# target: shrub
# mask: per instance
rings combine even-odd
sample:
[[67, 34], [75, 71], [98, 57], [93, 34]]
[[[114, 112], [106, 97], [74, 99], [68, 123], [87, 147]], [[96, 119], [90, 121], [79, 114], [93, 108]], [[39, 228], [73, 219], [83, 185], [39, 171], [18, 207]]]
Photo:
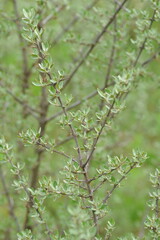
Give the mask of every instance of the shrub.
[[[0, 144], [0, 174], [2, 185], [2, 213], [7, 221], [1, 222], [1, 233], [2, 239], [81, 239], [159, 239], [159, 195], [160, 177], [156, 162], [154, 161], [155, 175], [151, 175], [152, 186], [156, 189], [150, 195], [152, 201], [148, 203], [152, 210], [145, 222], [146, 230], [142, 230], [139, 234], [123, 236], [118, 235], [118, 226], [113, 219], [112, 208], [112, 200], [116, 191], [132, 172], [136, 173], [135, 168], [139, 168], [148, 157], [146, 153], [138, 149], [119, 151], [114, 143], [114, 138], [121, 126], [119, 115], [124, 117], [128, 110], [129, 102], [136, 104], [136, 100], [131, 97], [140, 89], [143, 98], [143, 87], [146, 80], [151, 84], [148, 79], [158, 78], [153, 69], [146, 66], [152, 64], [158, 55], [159, 47], [159, 40], [158, 25], [160, 17], [159, 13], [160, 9], [159, 1], [149, 0], [141, 3], [124, 0], [120, 2], [115, 0], [107, 3], [99, 0], [92, 1], [86, 6], [85, 1], [75, 2], [67, 0], [59, 1], [49, 1], [40, 0], [27, 2], [23, 1], [12, 0], [12, 4], [8, 2], [0, 3], [7, 8], [1, 13], [2, 57], [5, 61], [2, 61], [0, 81], [2, 100], [1, 116], [3, 134]], [[126, 118], [124, 124], [127, 124], [131, 120]], [[124, 221], [123, 216], [119, 216], [120, 220]], [[135, 8], [130, 5], [135, 3]]]

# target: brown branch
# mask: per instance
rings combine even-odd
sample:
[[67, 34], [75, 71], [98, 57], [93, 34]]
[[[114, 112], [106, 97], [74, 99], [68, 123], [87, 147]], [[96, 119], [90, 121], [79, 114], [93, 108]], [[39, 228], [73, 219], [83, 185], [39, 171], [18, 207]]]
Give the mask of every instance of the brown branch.
[[[82, 170], [85, 172], [83, 173], [86, 186], [90, 197], [91, 202], [93, 202], [94, 198], [93, 196], [93, 192], [90, 186], [90, 185], [87, 172], [85, 167], [82, 166]], [[97, 227], [98, 221], [97, 214], [96, 216], [95, 210], [92, 210], [93, 220], [96, 227]]]
[[114, 14], [112, 15], [107, 23], [103, 28], [101, 32], [97, 35], [93, 41], [92, 45], [91, 45], [83, 56], [79, 63], [77, 65], [73, 70], [69, 76], [68, 77], [64, 84], [64, 89], [67, 86], [73, 77], [77, 72], [81, 66], [85, 61], [90, 54], [98, 43], [102, 37], [106, 32], [110, 25], [111, 25], [115, 18], [123, 7], [124, 5], [128, 0], [124, 0], [121, 4], [116, 10]]
[[[44, 25], [45, 25], [51, 20], [56, 18], [55, 14], [52, 13], [50, 14], [43, 19], [38, 23], [38, 27], [39, 29], [44, 27]], [[64, 4], [60, 6], [56, 9], [56, 14], [60, 12], [65, 9], [67, 5], [65, 4]]]
[[[98, 179], [103, 176], [108, 175], [117, 170], [126, 162], [124, 161], [120, 163], [117, 167], [112, 169], [108, 172], [104, 173], [101, 174], [96, 177], [93, 178], [89, 180], [91, 182]], [[102, 181], [94, 188], [93, 192], [97, 191], [101, 185], [107, 181], [107, 178], [104, 178], [106, 179], [102, 179], [104, 180]]]
[[72, 160], [76, 162], [75, 158], [74, 160], [72, 157], [66, 154], [65, 153], [52, 148], [53, 147], [48, 145], [41, 143], [39, 140], [36, 144], [41, 147], [47, 150], [51, 151], [51, 153], [56, 153], [69, 159], [71, 159], [71, 158], [73, 159]]
[[94, 140], [92, 147], [92, 148], [88, 157], [86, 161], [83, 166], [85, 168], [88, 163], [89, 165], [89, 163], [96, 148], [96, 146], [100, 137], [105, 126], [108, 118], [109, 118], [110, 115], [113, 107], [115, 103], [116, 98], [118, 98], [118, 95], [113, 101], [105, 118], [101, 126], [101, 128], [97, 136]]
[[[65, 33], [68, 31], [69, 31], [70, 28], [75, 25], [80, 18], [80, 17], [79, 15], [75, 15], [73, 18], [63, 29], [56, 37], [53, 41], [52, 44], [53, 45], [57, 44]], [[94, 0], [91, 4], [87, 6], [85, 10], [88, 11], [93, 8], [98, 1], [101, 1], [99, 0]]]
[[38, 118], [38, 114], [41, 112], [39, 110], [34, 108], [30, 106], [24, 101], [23, 101], [16, 96], [10, 89], [6, 88], [2, 82], [3, 81], [0, 81], [0, 85], [6, 92], [7, 93], [18, 103], [20, 104], [27, 109], [27, 113], [28, 112], [36, 118]]
[[[81, 100], [77, 101], [67, 108], [66, 109], [67, 111], [81, 104], [86, 100], [91, 98], [97, 95], [98, 94], [97, 90], [95, 91], [94, 91], [87, 96], [85, 97]], [[69, 141], [73, 139], [73, 136], [67, 136], [69, 137], [65, 137], [67, 138], [57, 143], [56, 146], [59, 146], [64, 144]], [[50, 121], [63, 114], [63, 112], [61, 111], [58, 113], [57, 113], [50, 117], [46, 119], [46, 121]], [[141, 64], [141, 66], [145, 66], [151, 62], [154, 58], [150, 59], [152, 60], [147, 60]], [[110, 84], [108, 84], [108, 86], [113, 85], [114, 85], [114, 82]], [[104, 89], [105, 88], [101, 88], [99, 89], [103, 91]], [[91, 130], [93, 130], [92, 128]], [[141, 53], [142, 55], [142, 52]]]
[[[22, 185], [22, 187], [24, 191], [28, 197], [29, 198], [29, 202], [28, 203], [31, 208], [34, 204], [34, 200], [33, 197], [30, 192], [26, 185], [23, 183], [20, 172], [18, 170], [17, 175], [17, 176], [20, 181]], [[48, 236], [48, 239], [51, 240], [52, 240], [51, 237], [51, 232], [49, 230], [48, 226], [44, 220], [40, 212], [39, 213], [39, 209], [35, 208], [34, 208], [36, 212], [37, 212], [39, 217], [42, 222], [44, 222], [46, 232]], [[12, 159], [8, 153], [7, 151], [6, 153], [5, 153], [8, 160], [8, 161], [13, 168], [15, 168], [15, 166], [12, 161]], [[27, 209], [29, 209], [28, 207]]]
[[[78, 154], [79, 162], [81, 166], [82, 164], [82, 157], [80, 147], [78, 141], [77, 135], [75, 130], [71, 123], [68, 124], [72, 134], [73, 138], [75, 142]], [[60, 97], [59, 95], [58, 97], [57, 97], [61, 107], [63, 111], [65, 116], [68, 118], [68, 115], [66, 110], [64, 106]]]
[[[43, 137], [44, 133], [45, 133], [46, 123], [44, 120], [45, 120], [48, 109], [48, 105], [46, 88], [44, 86], [42, 89], [42, 93], [41, 97], [40, 106], [41, 112], [39, 120], [39, 125], [38, 129], [41, 129], [40, 138]], [[42, 154], [44, 150], [38, 149], [36, 147], [37, 158], [36, 162], [32, 169], [31, 179], [30, 188], [36, 188], [36, 187], [38, 180], [40, 164], [42, 159]], [[31, 204], [31, 195], [30, 194], [30, 198], [29, 202], [30, 204], [27, 205], [27, 209], [25, 219], [24, 225], [24, 229], [29, 228], [30, 230], [31, 226], [29, 224], [29, 216]]]
[[[46, 123], [45, 121], [47, 114], [49, 105], [47, 97], [47, 91], [46, 87], [42, 87], [40, 104], [39, 107], [41, 111], [38, 121], [38, 129], [41, 129], [40, 136], [40, 138], [44, 136], [45, 131], [46, 127]], [[36, 188], [37, 183], [38, 181], [40, 165], [42, 159], [42, 155], [44, 150], [35, 148], [37, 149], [35, 149], [37, 156], [36, 162], [32, 169], [31, 176], [30, 188]], [[25, 230], [27, 228], [32, 229], [32, 226], [29, 225], [29, 218], [30, 208], [32, 203], [31, 200], [32, 196], [30, 194], [29, 202], [27, 206], [26, 214], [25, 218], [24, 227]], [[37, 41], [36, 45], [37, 51], [38, 49], [39, 59], [39, 63], [41, 63], [43, 61], [44, 57], [41, 51], [42, 49], [41, 43]], [[45, 82], [46, 77], [44, 73], [40, 73], [43, 80]]]
[[[95, 91], [91, 92], [91, 93], [84, 97], [80, 100], [77, 101], [70, 106], [68, 107], [66, 107], [66, 111], [68, 111], [78, 106], [84, 102], [92, 98], [97, 95], [98, 95], [98, 93], [96, 89]], [[61, 111], [53, 115], [46, 119], [46, 122], [48, 122], [54, 119], [63, 114], [63, 111]], [[110, 86], [114, 85], [114, 82], [111, 83], [104, 87], [103, 87], [99, 89], [103, 91], [106, 87], [110, 87]]]
[[116, 184], [115, 183], [112, 189], [111, 189], [104, 199], [103, 202], [105, 204], [112, 194], [115, 189], [119, 186], [121, 182], [125, 179], [127, 174], [135, 167], [137, 163], [134, 163], [127, 172], [126, 172], [124, 176], [122, 176]]
[[[104, 85], [104, 90], [107, 87], [108, 83], [108, 82], [110, 78], [112, 67], [114, 61], [114, 57], [116, 49], [117, 33], [117, 21], [115, 16], [114, 23], [114, 29], [113, 42], [110, 55], [109, 61], [107, 69], [107, 72]], [[102, 98], [100, 105], [100, 109], [104, 108], [103, 107], [104, 101]], [[115, 2], [115, 9], [117, 5]]]
[[144, 66], [148, 64], [153, 61], [153, 60], [157, 58], [158, 55], [160, 55], [160, 50], [159, 52], [160, 48], [159, 46], [158, 48], [154, 54], [149, 58], [142, 63], [142, 66]]
[[115, 16], [114, 23], [114, 29], [113, 38], [113, 42], [110, 56], [109, 61], [108, 67], [107, 68], [107, 72], [105, 80], [105, 81], [104, 87], [105, 89], [108, 84], [108, 80], [109, 82], [111, 72], [114, 59], [115, 52], [116, 48], [117, 34], [117, 20]]

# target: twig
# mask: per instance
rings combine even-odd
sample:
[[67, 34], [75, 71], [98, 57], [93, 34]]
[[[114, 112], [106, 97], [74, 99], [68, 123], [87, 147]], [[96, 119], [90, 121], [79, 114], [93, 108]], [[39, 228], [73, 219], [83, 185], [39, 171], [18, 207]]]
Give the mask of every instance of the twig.
[[99, 132], [97, 136], [94, 140], [92, 147], [92, 148], [88, 157], [86, 161], [83, 166], [84, 166], [85, 169], [85, 167], [90, 161], [94, 152], [99, 139], [106, 124], [106, 122], [111, 113], [113, 107], [115, 103], [115, 99], [117, 98], [115, 98], [112, 103], [108, 112], [103, 122]]
[[[44, 25], [45, 25], [52, 19], [56, 18], [55, 14], [52, 13], [50, 14], [43, 19], [38, 23], [38, 27], [39, 29], [44, 27]], [[60, 6], [56, 9], [56, 13], [58, 13], [65, 9], [66, 8], [66, 4], [64, 4]]]
[[[156, 204], [155, 213], [158, 220], [160, 217], [160, 209], [159, 198], [157, 195], [156, 200]], [[157, 192], [160, 191], [160, 177], [159, 175], [158, 180], [157, 186], [156, 189], [157, 187]]]
[[[79, 162], [81, 166], [82, 164], [82, 157], [80, 147], [78, 141], [77, 135], [74, 128], [70, 122], [69, 124], [68, 124], [72, 134], [73, 138], [75, 142], [78, 154]], [[57, 97], [61, 107], [63, 110], [64, 114], [68, 119], [68, 115], [66, 110], [64, 106], [60, 97], [59, 95], [58, 97]]]
[[[79, 15], [75, 15], [72, 20], [67, 24], [69, 25], [66, 25], [63, 29], [56, 37], [53, 41], [52, 44], [53, 45], [57, 44], [64, 34], [68, 31], [69, 31], [69, 30], [72, 26], [76, 24], [76, 23], [80, 18], [80, 16]], [[88, 11], [94, 7], [95, 5], [99, 0], [94, 0], [92, 4], [91, 2], [91, 4], [87, 6], [85, 10]]]
[[[72, 104], [71, 106], [67, 107], [66, 106], [66, 111], [68, 111], [78, 106], [87, 100], [88, 100], [92, 98], [98, 94], [97, 90], [96, 90], [92, 92], [83, 98], [81, 99], [83, 100], [79, 100]], [[47, 123], [48, 122], [52, 120], [63, 114], [63, 111], [61, 111], [53, 115], [46, 119]], [[105, 88], [112, 86], [113, 84], [114, 86], [114, 82], [111, 83], [104, 87], [103, 87], [99, 89], [103, 91]]]
[[155, 59], [156, 59], [157, 56], [160, 55], [160, 50], [159, 52], [160, 47], [158, 47], [158, 48], [154, 54], [149, 58], [142, 63], [142, 66], [144, 66], [148, 64]]
[[101, 32], [97, 35], [93, 41], [92, 45], [91, 45], [83, 56], [79, 63], [77, 65], [73, 70], [69, 76], [68, 77], [64, 84], [64, 88], [66, 87], [76, 73], [84, 62], [85, 62], [86, 58], [87, 58], [98, 43], [102, 37], [106, 32], [110, 25], [111, 25], [115, 18], [123, 7], [124, 5], [128, 0], [124, 0], [121, 4], [116, 10], [114, 14], [112, 15], [107, 23], [103, 28]]
[[21, 34], [22, 28], [20, 21], [20, 16], [18, 11], [17, 0], [12, 0], [13, 2], [14, 9], [16, 17], [16, 21], [14, 22], [16, 22], [17, 30], [18, 35], [20, 44], [22, 55], [23, 72], [22, 87], [22, 92], [25, 93], [27, 88], [28, 88], [29, 82], [28, 84], [28, 79], [30, 74], [28, 70], [28, 66], [27, 53], [25, 45], [23, 38]]
[[[110, 55], [109, 61], [107, 69], [107, 72], [104, 85], [104, 90], [107, 87], [111, 72], [114, 59], [115, 52], [116, 48], [117, 34], [117, 21], [115, 16], [114, 23], [114, 29], [113, 42]], [[103, 107], [104, 100], [102, 98], [100, 105], [100, 109], [104, 108]], [[117, 6], [116, 2], [115, 4], [115, 8]]]
[[[133, 64], [134, 68], [136, 66], [139, 59], [141, 55], [143, 50], [144, 50], [146, 43], [148, 39], [148, 37], [145, 37], [145, 38], [139, 50], [137, 57], [134, 62]], [[155, 9], [153, 13], [152, 17], [150, 21], [149, 29], [151, 29], [154, 21], [155, 15], [157, 10]], [[159, 1], [160, 0], [156, 1], [159, 2]]]
[[[30, 193], [30, 192], [26, 185], [23, 183], [20, 172], [18, 170], [16, 174], [18, 178], [22, 183], [22, 187], [24, 191], [30, 200], [29, 205], [30, 203], [31, 208], [34, 204], [34, 200]], [[37, 212], [40, 219], [40, 220], [44, 222], [45, 227], [47, 234], [49, 238], [49, 240], [51, 240], [51, 232], [50, 232], [48, 227], [41, 214], [37, 208], [35, 208], [36, 213]], [[12, 168], [15, 168], [15, 166], [12, 161], [12, 159], [7, 151], [5, 152], [6, 156], [6, 157]]]
[[3, 87], [4, 90], [11, 96], [12, 96], [13, 99], [20, 104], [26, 108], [28, 112], [36, 118], [38, 118], [38, 114], [41, 112], [39, 110], [34, 108], [30, 106], [24, 101], [23, 101], [16, 96], [10, 89], [6, 88], [2, 82], [1, 80], [0, 82], [0, 86]]
[[[93, 192], [90, 186], [90, 185], [87, 172], [86, 170], [87, 169], [82, 166], [82, 170], [84, 171], [83, 175], [84, 177], [85, 183], [87, 187], [91, 202], [93, 202], [94, 198], [93, 196]], [[96, 227], [97, 229], [98, 220], [97, 216], [94, 209], [93, 211], [92, 209], [93, 220]]]
[[17, 230], [17, 232], [20, 232], [20, 227], [16, 214], [15, 216], [14, 207], [14, 202], [9, 193], [5, 178], [3, 174], [3, 171], [0, 165], [0, 176], [2, 184], [6, 198], [8, 202], [9, 213], [11, 217], [12, 217], [15, 223]]
[[77, 161], [74, 159], [70, 156], [66, 154], [65, 153], [52, 148], [53, 147], [42, 143], [40, 141], [36, 143], [37, 145], [42, 147], [47, 150], [51, 150], [49, 151], [56, 153], [69, 159], [71, 159], [71, 157], [73, 161]]
[[135, 167], [137, 163], [134, 163], [130, 168], [125, 174], [125, 175], [120, 178], [119, 180], [113, 187], [106, 196], [103, 201], [104, 205], [110, 197], [113, 192], [120, 184], [126, 177], [127, 174]]

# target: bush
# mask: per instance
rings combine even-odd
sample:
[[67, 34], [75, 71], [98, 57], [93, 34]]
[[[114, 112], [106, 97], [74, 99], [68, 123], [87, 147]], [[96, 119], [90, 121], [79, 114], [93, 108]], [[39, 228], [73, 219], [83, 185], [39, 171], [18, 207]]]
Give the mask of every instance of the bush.
[[[95, 0], [75, 2], [70, 0], [54, 1], [49, 0], [25, 1], [12, 0], [11, 2], [2, 2], [1, 6], [5, 8], [1, 13], [1, 56], [2, 60], [0, 80], [1, 92], [1, 130], [2, 134], [0, 142], [1, 212], [5, 221], [1, 221], [0, 230], [1, 239], [66, 239], [70, 240], [113, 239], [159, 239], [160, 235], [159, 220], [160, 176], [157, 160], [159, 156], [158, 143], [159, 120], [158, 115], [154, 110], [158, 105], [158, 86], [157, 79], [159, 71], [157, 67], [159, 51], [159, 34], [160, 6], [159, 1], [109, 1]], [[152, 211], [148, 212], [146, 205], [150, 184], [146, 182], [149, 177], [147, 172], [151, 172], [151, 180], [154, 190], [150, 195], [151, 199], [148, 204]], [[124, 181], [126, 186], [119, 190]]]

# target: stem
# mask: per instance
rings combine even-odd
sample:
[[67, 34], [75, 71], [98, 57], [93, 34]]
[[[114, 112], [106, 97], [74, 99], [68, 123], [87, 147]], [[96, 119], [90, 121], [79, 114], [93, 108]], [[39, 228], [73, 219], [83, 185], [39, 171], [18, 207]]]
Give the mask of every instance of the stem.
[[20, 227], [16, 214], [15, 216], [14, 207], [14, 202], [9, 193], [9, 192], [6, 182], [5, 177], [3, 173], [3, 171], [0, 165], [0, 177], [4, 191], [6, 198], [8, 202], [8, 207], [10, 216], [12, 217], [15, 223], [17, 230], [17, 232], [20, 232]]
[[28, 70], [28, 64], [27, 53], [25, 45], [23, 38], [21, 34], [22, 28], [20, 21], [20, 16], [18, 11], [17, 0], [12, 0], [13, 2], [14, 9], [16, 17], [16, 22], [17, 32], [19, 39], [22, 55], [22, 67], [23, 71], [22, 86], [22, 91], [25, 95], [26, 90], [29, 86], [28, 79], [30, 74]]
[[111, 111], [115, 103], [115, 99], [114, 99], [111, 106], [110, 107], [110, 108], [103, 122], [100, 130], [98, 134], [93, 143], [91, 151], [88, 157], [86, 162], [84, 163], [84, 167], [89, 163], [96, 148], [96, 146], [101, 135], [104, 128], [106, 124], [106, 122], [111, 113]]
[[[134, 68], [136, 66], [141, 55], [143, 50], [144, 50], [146, 43], [148, 39], [148, 37], [145, 37], [145, 38], [140, 48], [137, 56], [134, 63], [133, 64]], [[151, 29], [153, 24], [156, 12], [156, 8], [153, 13], [152, 17], [150, 21], [149, 29]], [[158, 3], [159, 1], [159, 0], [156, 2]]]
[[113, 192], [120, 184], [126, 177], [127, 174], [135, 167], [137, 163], [134, 163], [130, 168], [125, 174], [125, 175], [121, 177], [117, 183], [115, 184], [114, 185], [112, 189], [110, 191], [106, 196], [103, 201], [104, 205], [105, 204], [112, 194]]
[[[80, 147], [79, 145], [77, 136], [74, 128], [70, 122], [69, 124], [68, 124], [72, 134], [73, 138], [75, 142], [78, 154], [79, 162], [81, 166], [82, 164], [82, 157]], [[68, 115], [66, 110], [65, 107], [64, 107], [61, 99], [59, 95], [58, 97], [58, 100], [62, 109], [63, 109], [64, 114], [68, 119]]]
[[87, 58], [98, 43], [99, 41], [106, 32], [109, 27], [112, 23], [117, 15], [123, 7], [124, 5], [128, 0], [124, 0], [119, 6], [116, 10], [115, 12], [111, 17], [107, 23], [103, 28], [102, 30], [96, 37], [91, 45], [83, 56], [79, 63], [78, 64], [71, 73], [67, 79], [64, 84], [64, 88], [66, 87], [76, 73], [84, 62], [85, 62], [86, 58]]
[[[56, 37], [56, 38], [53, 40], [52, 45], [56, 45], [60, 40], [65, 33], [69, 31], [69, 29], [75, 25], [80, 18], [80, 17], [79, 15], [75, 15], [73, 18], [63, 29]], [[95, 5], [99, 0], [94, 0], [91, 4], [87, 6], [85, 10], [88, 11], [94, 7]]]

